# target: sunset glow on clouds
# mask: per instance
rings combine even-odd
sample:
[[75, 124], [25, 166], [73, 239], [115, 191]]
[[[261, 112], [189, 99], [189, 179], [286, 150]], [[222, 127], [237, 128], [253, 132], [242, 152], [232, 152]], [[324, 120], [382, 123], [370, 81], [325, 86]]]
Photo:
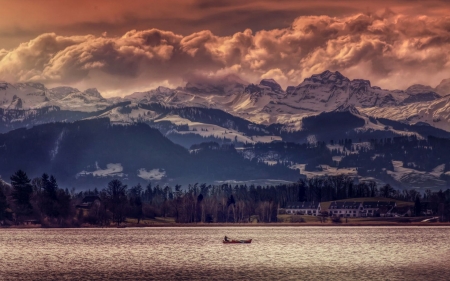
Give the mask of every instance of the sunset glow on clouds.
[[138, 89], [148, 89], [158, 85], [175, 86], [184, 85], [186, 79], [193, 75], [214, 76], [235, 73], [251, 83], [264, 78], [274, 78], [284, 87], [301, 83], [305, 77], [327, 70], [337, 70], [352, 78], [362, 78], [371, 80], [372, 84], [391, 89], [404, 88], [415, 83], [420, 83], [435, 86], [443, 79], [450, 78], [450, 18], [443, 15], [424, 15], [395, 13], [387, 10], [379, 13], [358, 13], [334, 16], [327, 15], [299, 16], [283, 27], [257, 30], [246, 29], [226, 35], [220, 30], [220, 35], [209, 29], [183, 34], [169, 30], [157, 29], [130, 30], [122, 35], [97, 34], [93, 35], [61, 35], [57, 33], [44, 33], [14, 48], [0, 49], [0, 79], [12, 82], [23, 81], [36, 81], [51, 85], [70, 85], [82, 87], [97, 87], [108, 95], [122, 95]]

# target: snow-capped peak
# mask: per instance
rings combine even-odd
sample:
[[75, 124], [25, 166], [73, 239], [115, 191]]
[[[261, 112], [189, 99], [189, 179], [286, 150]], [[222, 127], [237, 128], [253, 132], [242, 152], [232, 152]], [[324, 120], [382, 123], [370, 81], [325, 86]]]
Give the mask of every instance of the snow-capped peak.
[[89, 96], [94, 97], [100, 99], [104, 99], [97, 89], [95, 88], [90, 88], [86, 90], [83, 93]]
[[304, 81], [306, 82], [310, 82], [326, 84], [332, 83], [335, 84], [340, 84], [344, 82], [349, 82], [350, 80], [339, 72], [338, 71], [332, 72], [328, 70], [327, 70], [320, 74], [315, 74], [310, 77], [305, 79]]
[[26, 82], [24, 83], [18, 83], [14, 85], [15, 87], [19, 89], [32, 88], [43, 91], [47, 90], [44, 85], [40, 83], [30, 82]]
[[264, 79], [260, 81], [259, 85], [265, 86], [269, 87], [272, 91], [278, 92], [282, 92], [283, 91], [280, 85], [273, 79]]
[[50, 89], [49, 89], [48, 93], [50, 98], [53, 99], [58, 99], [56, 100], [62, 99], [71, 94], [74, 93], [80, 92], [78, 89], [70, 87], [64, 86], [59, 86], [61, 87], [57, 87]]

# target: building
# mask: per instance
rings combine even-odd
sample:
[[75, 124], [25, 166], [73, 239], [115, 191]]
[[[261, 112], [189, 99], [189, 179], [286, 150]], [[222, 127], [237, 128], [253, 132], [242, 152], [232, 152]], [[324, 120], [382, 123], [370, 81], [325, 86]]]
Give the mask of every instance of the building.
[[335, 201], [330, 204], [329, 211], [329, 216], [348, 217], [360, 217], [361, 215], [361, 211], [363, 211], [363, 207], [362, 202], [353, 202], [341, 201], [339, 202]]
[[386, 201], [374, 201], [360, 202], [356, 201], [352, 202], [345, 201], [341, 202], [335, 202], [330, 203], [329, 212], [329, 216], [352, 217], [364, 217], [387, 216], [392, 216], [392, 211], [396, 206], [396, 202]]
[[414, 207], [412, 206], [400, 206], [402, 207], [397, 206], [392, 209], [391, 214], [394, 216], [405, 217], [409, 217], [413, 215], [414, 213]]
[[28, 220], [24, 220], [23, 223], [25, 225], [36, 225], [41, 223], [37, 220], [35, 219], [26, 219]]
[[317, 216], [320, 212], [320, 204], [317, 202], [287, 202], [285, 210], [287, 214], [293, 214], [308, 215]]
[[90, 209], [91, 206], [96, 203], [100, 203], [101, 201], [101, 199], [96, 195], [87, 195], [89, 196], [85, 196], [82, 201], [81, 204], [77, 205], [76, 204], [76, 208], [86, 209]]
[[392, 216], [392, 210], [396, 207], [396, 203], [395, 202], [385, 201], [368, 201], [366, 202], [362, 202], [363, 208], [361, 212], [361, 216], [364, 217], [389, 216]]
[[[346, 217], [363, 217], [392, 216], [396, 215], [397, 207], [396, 202], [392, 201], [369, 201], [365, 202], [357, 201], [332, 201], [328, 209], [329, 216]], [[288, 202], [283, 210], [287, 214], [311, 215], [316, 216], [320, 214], [322, 210], [320, 203], [312, 202]]]

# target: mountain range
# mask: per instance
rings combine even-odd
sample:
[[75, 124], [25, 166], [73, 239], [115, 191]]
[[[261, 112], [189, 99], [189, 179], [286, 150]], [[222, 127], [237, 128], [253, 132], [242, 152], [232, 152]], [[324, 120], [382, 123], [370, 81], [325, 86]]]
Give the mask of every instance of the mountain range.
[[161, 87], [145, 92], [136, 92], [122, 98], [105, 99], [96, 89], [79, 90], [71, 87], [59, 87], [47, 89], [42, 83], [24, 83], [12, 84], [0, 81], [0, 108], [7, 110], [26, 110], [53, 107], [63, 110], [82, 112], [97, 112], [120, 102], [128, 101], [137, 104], [159, 103], [166, 106], [216, 108], [259, 124], [290, 123], [298, 122], [304, 117], [331, 111], [349, 106], [353, 106], [370, 116], [385, 118], [393, 118], [398, 121], [411, 123], [422, 122], [444, 129], [449, 129], [447, 116], [448, 98], [450, 91], [450, 79], [443, 80], [436, 88], [415, 84], [404, 90], [387, 90], [371, 85], [370, 81], [361, 79], [350, 80], [338, 72], [327, 71], [307, 78], [297, 86], [288, 86], [285, 91], [274, 79], [262, 79], [259, 84], [251, 84], [234, 75], [229, 75], [219, 79], [203, 80], [199, 82], [187, 82], [186, 86], [173, 89]]
[[[95, 89], [80, 90], [70, 87], [47, 88], [41, 83], [16, 83], [0, 82], [0, 132], [6, 133], [22, 127], [31, 128], [37, 125], [58, 122], [66, 124], [80, 120], [108, 120], [109, 124], [133, 126], [140, 123], [145, 123], [163, 134], [169, 142], [176, 143], [188, 149], [203, 142], [214, 142], [220, 145], [232, 144], [238, 147], [280, 141], [301, 144], [333, 141], [350, 139], [363, 145], [372, 139], [380, 139], [406, 136], [422, 139], [432, 136], [442, 138], [450, 138], [450, 79], [443, 80], [436, 88], [415, 84], [404, 90], [388, 90], [372, 85], [369, 80], [357, 79], [351, 80], [337, 72], [326, 71], [307, 78], [297, 86], [290, 86], [284, 89], [273, 79], [262, 79], [259, 84], [251, 84], [234, 75], [230, 75], [217, 79], [205, 79], [187, 82], [186, 86], [173, 89], [161, 87], [145, 92], [136, 92], [122, 98], [105, 98]], [[246, 159], [256, 159], [269, 165], [288, 161], [287, 157], [263, 156], [239, 148], [236, 152]], [[72, 178], [93, 165], [100, 162], [104, 170], [107, 164], [115, 164], [106, 160], [92, 159], [71, 170], [62, 178]], [[226, 178], [217, 176], [207, 179], [212, 181], [230, 179], [249, 180], [253, 177], [234, 177], [230, 173]], [[171, 172], [165, 179], [188, 179], [187, 175]], [[138, 178], [136, 171], [153, 168], [142, 165], [126, 172]], [[315, 161], [317, 167], [326, 163], [330, 167], [334, 165], [328, 156], [324, 163]], [[308, 176], [324, 174], [320, 169], [315, 172], [309, 168]], [[308, 164], [306, 159], [301, 163], [289, 163], [291, 168]], [[402, 185], [401, 179], [391, 183]], [[91, 177], [100, 174], [89, 171]], [[267, 172], [271, 177], [279, 179], [271, 172]], [[442, 185], [438, 174], [435, 179]], [[63, 126], [57, 123], [49, 126]], [[287, 179], [292, 180], [293, 176], [289, 175]], [[124, 161], [114, 160], [120, 164]], [[411, 173], [415, 172], [413, 164]]]

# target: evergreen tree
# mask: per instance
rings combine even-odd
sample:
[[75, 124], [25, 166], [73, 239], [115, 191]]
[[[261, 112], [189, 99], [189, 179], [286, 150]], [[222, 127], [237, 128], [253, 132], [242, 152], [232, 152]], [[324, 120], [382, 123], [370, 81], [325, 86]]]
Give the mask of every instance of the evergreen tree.
[[420, 216], [421, 214], [421, 204], [420, 197], [418, 196], [416, 196], [414, 207], [415, 214], [416, 216]]
[[54, 176], [52, 175], [51, 174], [49, 183], [47, 186], [46, 191], [50, 199], [55, 200], [57, 200], [57, 195], [58, 185]]
[[129, 214], [133, 217], [137, 219], [137, 222], [139, 225], [141, 218], [142, 220], [143, 212], [142, 206], [143, 208], [142, 200], [141, 195], [142, 197], [142, 188], [139, 182], [138, 185], [131, 188], [129, 194], [129, 199], [130, 207]]
[[11, 185], [13, 189], [12, 192], [12, 197], [14, 201], [15, 205], [15, 212], [18, 218], [31, 214], [32, 208], [30, 202], [30, 198], [32, 194], [33, 190], [32, 188], [31, 181], [23, 170], [18, 170], [15, 174], [10, 177], [11, 181]]
[[[45, 215], [53, 218], [57, 218], [63, 213], [67, 213], [68, 206], [63, 206], [64, 204], [63, 202], [59, 202], [58, 197], [58, 185], [54, 176], [53, 175], [49, 177], [45, 172], [40, 179], [42, 183], [44, 191], [39, 198], [39, 203], [40, 209]], [[67, 194], [61, 189], [61, 196], [62, 201], [67, 202], [67, 198], [63, 198]]]
[[2, 187], [0, 187], [0, 222], [4, 220], [6, 217], [6, 210], [8, 207], [7, 199]]
[[30, 184], [31, 180], [30, 180], [25, 172], [21, 170], [18, 170], [15, 174], [10, 177], [11, 181], [11, 184], [13, 188], [12, 195], [13, 198], [18, 205], [29, 206], [31, 209], [30, 198], [30, 197], [33, 191], [31, 183]]
[[230, 196], [227, 201], [227, 207], [231, 205], [235, 205], [235, 200], [233, 195], [230, 195]]

